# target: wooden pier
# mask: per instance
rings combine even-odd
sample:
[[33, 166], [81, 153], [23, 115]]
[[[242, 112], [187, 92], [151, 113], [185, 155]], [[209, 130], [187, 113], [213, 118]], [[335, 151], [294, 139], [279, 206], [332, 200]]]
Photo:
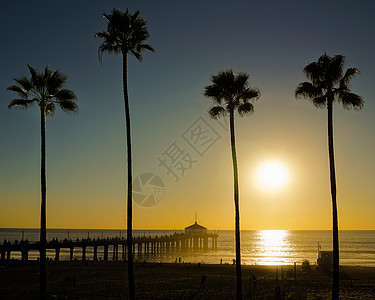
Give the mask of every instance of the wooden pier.
[[[171, 235], [150, 237], [133, 237], [132, 246], [133, 257], [157, 257], [165, 255], [170, 255], [174, 253], [179, 253], [201, 251], [207, 251], [211, 249], [217, 249], [217, 243], [218, 233], [176, 233]], [[55, 255], [54, 260], [59, 262], [61, 249], [69, 249], [70, 253], [69, 257], [71, 262], [73, 259], [74, 249], [82, 249], [82, 260], [87, 260], [87, 249], [93, 250], [93, 260], [98, 261], [98, 248], [102, 247], [104, 255], [103, 259], [107, 262], [109, 254], [112, 254], [114, 260], [126, 260], [128, 248], [127, 247], [127, 240], [123, 238], [104, 238], [92, 239], [88, 238], [86, 239], [66, 240], [60, 241], [56, 239], [47, 242], [46, 246], [46, 250], [55, 250]], [[11, 252], [21, 252], [21, 260], [25, 261], [29, 261], [29, 251], [40, 251], [40, 243], [29, 243], [28, 241], [12, 242], [5, 241], [0, 247], [0, 261], [6, 261], [11, 259]]]

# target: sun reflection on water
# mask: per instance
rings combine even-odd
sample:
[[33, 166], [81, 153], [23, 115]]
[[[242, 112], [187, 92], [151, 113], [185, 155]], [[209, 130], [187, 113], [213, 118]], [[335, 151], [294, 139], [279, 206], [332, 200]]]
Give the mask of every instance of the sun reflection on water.
[[287, 231], [283, 230], [264, 230], [259, 232], [260, 237], [262, 241], [262, 243], [265, 248], [274, 247], [281, 247], [285, 245], [287, 235], [288, 235]]
[[259, 232], [259, 250], [261, 254], [262, 260], [262, 264], [282, 264], [283, 262], [281, 258], [283, 256], [285, 256], [285, 252], [289, 250], [288, 235], [289, 235], [288, 231], [282, 230], [264, 230]]
[[251, 264], [274, 265], [290, 264], [288, 257], [290, 253], [291, 249], [289, 238], [290, 233], [285, 230], [261, 230], [263, 231], [258, 231], [256, 241], [255, 243], [246, 245], [247, 250], [249, 255], [245, 262]]

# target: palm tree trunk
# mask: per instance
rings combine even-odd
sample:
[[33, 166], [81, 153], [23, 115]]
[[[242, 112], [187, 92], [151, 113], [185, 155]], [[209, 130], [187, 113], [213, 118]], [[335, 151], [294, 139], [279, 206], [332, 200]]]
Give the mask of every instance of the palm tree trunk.
[[123, 83], [124, 97], [125, 111], [126, 127], [127, 149], [127, 158], [128, 182], [127, 205], [127, 230], [128, 262], [128, 271], [129, 293], [129, 299], [135, 299], [134, 275], [133, 264], [132, 238], [132, 163], [131, 140], [130, 113], [128, 92], [127, 81], [127, 51], [123, 55]]
[[46, 158], [45, 125], [45, 109], [42, 103], [41, 108], [41, 213], [40, 236], [40, 299], [47, 299], [46, 282], [46, 169], [45, 164]]
[[239, 195], [238, 174], [237, 161], [235, 141], [234, 124], [234, 113], [233, 109], [230, 113], [230, 126], [231, 142], [232, 156], [234, 176], [234, 192], [235, 214], [235, 235], [236, 257], [236, 296], [238, 300], [240, 299], [242, 300], [242, 285], [241, 266], [241, 262], [240, 239], [240, 225], [239, 218], [240, 220], [239, 211]]
[[332, 295], [332, 299], [336, 300], [339, 299], [339, 248], [338, 225], [338, 217], [336, 195], [336, 187], [335, 166], [334, 157], [333, 134], [333, 97], [329, 97], [328, 102], [328, 138], [329, 152], [330, 174], [331, 191], [332, 203], [333, 237], [333, 274]]

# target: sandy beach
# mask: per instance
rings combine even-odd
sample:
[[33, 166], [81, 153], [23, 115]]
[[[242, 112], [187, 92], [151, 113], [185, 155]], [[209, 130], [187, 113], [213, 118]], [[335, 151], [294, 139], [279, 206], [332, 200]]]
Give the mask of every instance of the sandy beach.
[[[135, 279], [137, 299], [235, 299], [235, 269], [233, 265], [190, 264], [186, 263], [177, 264], [135, 263]], [[47, 266], [47, 277], [48, 295], [53, 299], [127, 299], [127, 264], [123, 262], [77, 262], [49, 262]], [[302, 266], [297, 266], [295, 280], [293, 266], [283, 266], [283, 273], [281, 267], [271, 266], [243, 266], [244, 295], [246, 299], [251, 299], [252, 294], [256, 299], [274, 299], [277, 286], [286, 299], [326, 299], [330, 298], [331, 280], [329, 275], [313, 266], [308, 270], [302, 270]], [[0, 270], [0, 299], [36, 299], [38, 295], [38, 275], [39, 267], [37, 263], [24, 264], [18, 262], [8, 265], [1, 265]], [[340, 283], [342, 299], [375, 299], [375, 268], [343, 266], [341, 270], [342, 274]], [[278, 268], [278, 281], [276, 281], [276, 272]]]

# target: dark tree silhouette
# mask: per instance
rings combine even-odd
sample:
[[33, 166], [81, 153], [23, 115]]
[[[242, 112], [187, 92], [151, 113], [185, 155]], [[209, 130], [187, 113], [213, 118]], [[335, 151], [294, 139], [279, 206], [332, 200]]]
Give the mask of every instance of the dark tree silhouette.
[[344, 55], [335, 55], [333, 58], [325, 53], [316, 61], [305, 66], [303, 70], [306, 76], [311, 82], [301, 82], [295, 91], [295, 95], [298, 99], [302, 97], [311, 100], [314, 106], [321, 108], [327, 107], [328, 113], [328, 138], [330, 177], [332, 204], [333, 236], [333, 274], [332, 299], [339, 299], [339, 248], [338, 225], [338, 218], [336, 194], [336, 185], [335, 166], [334, 153], [333, 130], [333, 103], [337, 101], [341, 102], [346, 109], [362, 109], [364, 102], [361, 97], [351, 92], [349, 84], [351, 79], [360, 71], [356, 68], [348, 68], [344, 75], [343, 70], [345, 59]]
[[127, 79], [128, 55], [133, 55], [138, 61], [142, 61], [142, 54], [144, 50], [155, 51], [152, 47], [144, 42], [150, 37], [146, 25], [146, 20], [141, 17], [138, 9], [134, 14], [130, 13], [127, 8], [126, 13], [113, 9], [111, 15], [103, 14], [108, 22], [106, 31], [98, 32], [95, 36], [103, 39], [98, 51], [100, 62], [102, 59], [102, 54], [106, 52], [116, 54], [122, 54], [123, 60], [123, 84], [126, 126], [127, 152], [128, 184], [127, 203], [127, 233], [128, 261], [129, 299], [135, 299], [133, 263], [132, 250], [132, 162], [131, 143], [130, 120], [130, 113], [128, 92]]
[[245, 73], [234, 74], [232, 70], [227, 70], [211, 77], [212, 84], [205, 87], [204, 95], [213, 100], [215, 106], [210, 109], [209, 114], [211, 117], [216, 118], [229, 114], [230, 124], [230, 134], [233, 165], [234, 177], [234, 193], [235, 215], [235, 234], [236, 256], [236, 291], [237, 299], [242, 299], [242, 287], [241, 264], [240, 237], [239, 193], [237, 160], [235, 139], [234, 118], [235, 111], [238, 111], [239, 115], [242, 116], [253, 113], [254, 109], [253, 104], [249, 102], [252, 100], [256, 100], [260, 97], [260, 93], [258, 89], [250, 88], [248, 84], [249, 75]]
[[47, 65], [44, 71], [39, 73], [29, 65], [28, 66], [31, 76], [30, 80], [24, 76], [13, 80], [17, 83], [6, 89], [18, 93], [18, 98], [11, 101], [8, 108], [16, 107], [23, 109], [27, 109], [35, 104], [39, 105], [41, 116], [41, 213], [40, 236], [40, 299], [47, 299], [46, 284], [46, 173], [45, 169], [46, 157], [46, 138], [45, 134], [46, 122], [46, 116], [54, 116], [56, 106], [58, 106], [67, 113], [73, 113], [78, 112], [78, 107], [75, 102], [76, 96], [73, 91], [66, 89], [62, 89], [68, 77], [59, 71], [51, 71]]

